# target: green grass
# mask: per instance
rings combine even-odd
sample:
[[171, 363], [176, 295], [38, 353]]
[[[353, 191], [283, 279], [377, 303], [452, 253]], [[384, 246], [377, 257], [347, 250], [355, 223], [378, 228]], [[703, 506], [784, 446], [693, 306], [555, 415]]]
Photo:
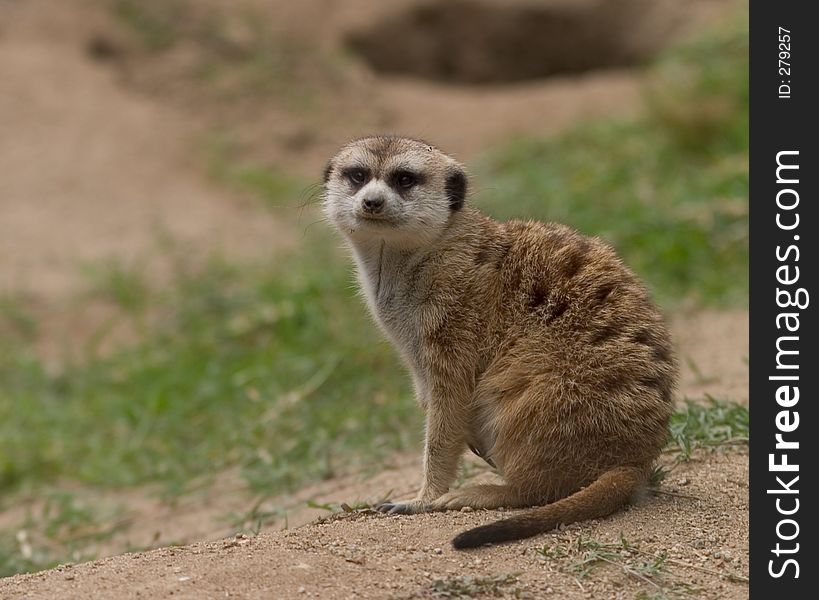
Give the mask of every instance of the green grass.
[[687, 460], [694, 449], [698, 448], [731, 445], [747, 446], [749, 438], [749, 407], [737, 403], [724, 401], [707, 396], [707, 402], [703, 403], [686, 400], [683, 407], [679, 409], [672, 415], [670, 423], [670, 448], [678, 461]]
[[673, 464], [656, 464], [651, 471], [648, 484], [649, 489], [658, 493], [662, 493], [660, 486], [672, 469], [690, 459], [693, 451], [698, 449], [737, 448], [747, 448], [749, 441], [749, 410], [747, 406], [735, 402], [719, 400], [707, 395], [704, 402], [685, 399], [681, 406], [671, 415], [669, 426], [669, 438], [664, 454], [673, 457]]
[[279, 520], [283, 515], [286, 519], [286, 512], [278, 508], [267, 509], [263, 507], [264, 499], [263, 497], [254, 502], [249, 509], [240, 513], [233, 512], [227, 517], [233, 528], [239, 533], [243, 533], [253, 535], [258, 535], [263, 528]]
[[36, 319], [25, 306], [26, 298], [20, 294], [2, 294], [0, 298], [0, 338], [7, 338], [25, 342], [31, 341], [36, 335], [38, 331], [38, 324]]
[[91, 295], [108, 300], [126, 312], [142, 312], [148, 308], [150, 301], [150, 285], [147, 277], [143, 270], [137, 265], [129, 265], [118, 259], [109, 259], [96, 264], [86, 265], [84, 269], [90, 287], [89, 291]]
[[179, 286], [157, 301], [172, 311], [144, 342], [108, 358], [73, 367], [54, 377], [46, 373], [41, 363], [16, 347], [0, 347], [0, 490], [21, 484], [65, 478], [93, 485], [128, 486], [151, 482], [182, 483], [195, 476], [240, 465], [251, 484], [277, 491], [311, 479], [330, 476], [352, 449], [371, 457], [399, 448], [415, 437], [419, 419], [394, 354], [371, 325], [353, 291], [348, 272], [332, 243], [310, 243], [311, 255], [286, 257], [287, 268], [272, 270], [237, 269], [215, 263], [198, 275], [179, 273]]
[[157, 52], [166, 50], [174, 46], [180, 38], [179, 24], [183, 12], [183, 4], [177, 0], [165, 0], [161, 3], [152, 2], [147, 7], [144, 0], [108, 0], [113, 14], [131, 31], [136, 34], [140, 41], [148, 50]]
[[715, 304], [746, 304], [748, 289], [748, 161], [747, 128], [748, 111], [747, 32], [732, 28], [672, 52], [657, 65], [649, 95], [651, 109], [646, 115], [626, 122], [608, 121], [584, 126], [556, 140], [519, 140], [493, 154], [479, 171], [487, 174], [476, 184], [473, 202], [500, 218], [524, 217], [559, 221], [611, 241], [629, 265], [646, 279], [664, 305], [674, 305], [682, 298]]
[[247, 162], [242, 156], [242, 147], [223, 132], [208, 136], [204, 141], [204, 160], [208, 174], [214, 180], [224, 185], [250, 194], [261, 200], [271, 209], [286, 209], [303, 211], [308, 205], [314, 204], [318, 201], [321, 188], [318, 183], [306, 186], [303, 180], [282, 172], [274, 167]]
[[89, 549], [99, 542], [108, 539], [124, 526], [124, 522], [118, 520], [121, 511], [102, 506], [97, 502], [92, 503], [74, 493], [56, 490], [45, 492], [36, 500], [31, 499], [32, 508], [27, 508], [25, 517], [12, 529], [0, 530], [0, 578], [17, 573], [51, 568], [61, 563], [76, 562], [93, 558], [95, 554]]

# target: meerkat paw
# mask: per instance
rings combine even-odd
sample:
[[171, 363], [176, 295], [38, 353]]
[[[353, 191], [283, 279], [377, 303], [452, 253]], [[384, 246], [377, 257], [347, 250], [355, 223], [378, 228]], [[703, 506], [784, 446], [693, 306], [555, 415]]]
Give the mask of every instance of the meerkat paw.
[[430, 505], [424, 501], [415, 499], [411, 501], [394, 503], [390, 502], [385, 502], [376, 506], [377, 511], [387, 514], [400, 514], [407, 515], [428, 512], [430, 510]]

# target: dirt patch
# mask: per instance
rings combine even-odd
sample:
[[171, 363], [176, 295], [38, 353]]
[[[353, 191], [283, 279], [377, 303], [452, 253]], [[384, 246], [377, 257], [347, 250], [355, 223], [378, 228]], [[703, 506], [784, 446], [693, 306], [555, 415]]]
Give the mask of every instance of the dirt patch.
[[653, 0], [546, 2], [522, 2], [490, 3], [478, 0], [458, 0], [444, 3], [422, 3], [390, 16], [367, 29], [349, 36], [350, 45], [379, 73], [408, 75], [450, 83], [505, 83], [543, 78], [560, 74], [573, 74], [608, 68], [632, 66], [644, 62], [666, 44], [677, 20], [668, 2], [657, 2]]
[[80, 266], [114, 257], [126, 262], [143, 259], [155, 270], [163, 271], [161, 242], [171, 240], [190, 254], [220, 253], [237, 258], [262, 256], [293, 241], [291, 233], [260, 208], [207, 182], [200, 173], [196, 155], [191, 153], [195, 132], [193, 124], [181, 112], [123, 90], [111, 73], [88, 58], [80, 42], [94, 21], [87, 23], [64, 3], [17, 2], [0, 6], [4, 22], [16, 22], [0, 36], [0, 111], [4, 124], [4, 135], [0, 137], [0, 164], [4, 165], [0, 186], [0, 248], [0, 290], [26, 290], [40, 297], [65, 297], [82, 281]]
[[[597, 563], [586, 577], [580, 576], [573, 566], [586, 555], [573, 551], [583, 540], [617, 545], [622, 537], [642, 553], [634, 558], [666, 556], [657, 584], [686, 591], [692, 597], [722, 599], [747, 598], [748, 588], [740, 579], [747, 576], [747, 453], [698, 453], [694, 460], [677, 468], [662, 489], [668, 493], [648, 497], [638, 506], [601, 521], [578, 524], [530, 540], [467, 552], [455, 552], [448, 544], [453, 535], [466, 528], [484, 524], [509, 514], [505, 511], [486, 511], [390, 517], [356, 513], [302, 528], [120, 556], [81, 565], [0, 580], [0, 597], [53, 598], [103, 597], [120, 599], [154, 597], [194, 598], [211, 597], [251, 598], [290, 597], [345, 598], [432, 598], [436, 589], [464, 582], [465, 577], [506, 582], [498, 588], [502, 597], [632, 598], [640, 592], [655, 593], [656, 588], [616, 565]], [[551, 556], [536, 552], [545, 546], [556, 549]]]
[[709, 311], [676, 315], [671, 321], [672, 330], [678, 349], [678, 357], [681, 369], [679, 397], [702, 398], [707, 395], [722, 400], [730, 400], [747, 405], [749, 396], [748, 382], [749, 376], [749, 318], [747, 310]]

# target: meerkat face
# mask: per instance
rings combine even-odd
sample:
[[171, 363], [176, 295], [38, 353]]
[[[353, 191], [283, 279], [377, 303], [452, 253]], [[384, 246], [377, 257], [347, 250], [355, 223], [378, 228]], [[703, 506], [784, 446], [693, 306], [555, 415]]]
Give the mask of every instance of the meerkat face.
[[343, 147], [329, 163], [325, 171], [325, 211], [330, 220], [345, 234], [354, 239], [376, 238], [399, 244], [421, 244], [438, 236], [447, 225], [453, 213], [463, 207], [466, 191], [466, 179], [463, 169], [455, 160], [433, 147], [417, 140], [394, 137], [371, 137], [351, 142]]

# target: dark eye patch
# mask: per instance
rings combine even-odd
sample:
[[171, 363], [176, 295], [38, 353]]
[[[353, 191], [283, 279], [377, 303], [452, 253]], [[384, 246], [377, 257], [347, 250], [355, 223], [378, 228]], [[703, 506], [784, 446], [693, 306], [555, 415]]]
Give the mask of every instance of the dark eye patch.
[[407, 190], [419, 184], [423, 183], [424, 179], [422, 175], [408, 170], [400, 169], [392, 173], [390, 177], [390, 181], [393, 187], [399, 189]]
[[344, 177], [350, 181], [350, 183], [356, 186], [360, 186], [370, 179], [370, 173], [368, 169], [357, 167], [351, 167], [343, 170], [342, 173]]
[[445, 184], [445, 190], [451, 210], [459, 210], [464, 206], [467, 185], [466, 176], [459, 168], [447, 176]]

